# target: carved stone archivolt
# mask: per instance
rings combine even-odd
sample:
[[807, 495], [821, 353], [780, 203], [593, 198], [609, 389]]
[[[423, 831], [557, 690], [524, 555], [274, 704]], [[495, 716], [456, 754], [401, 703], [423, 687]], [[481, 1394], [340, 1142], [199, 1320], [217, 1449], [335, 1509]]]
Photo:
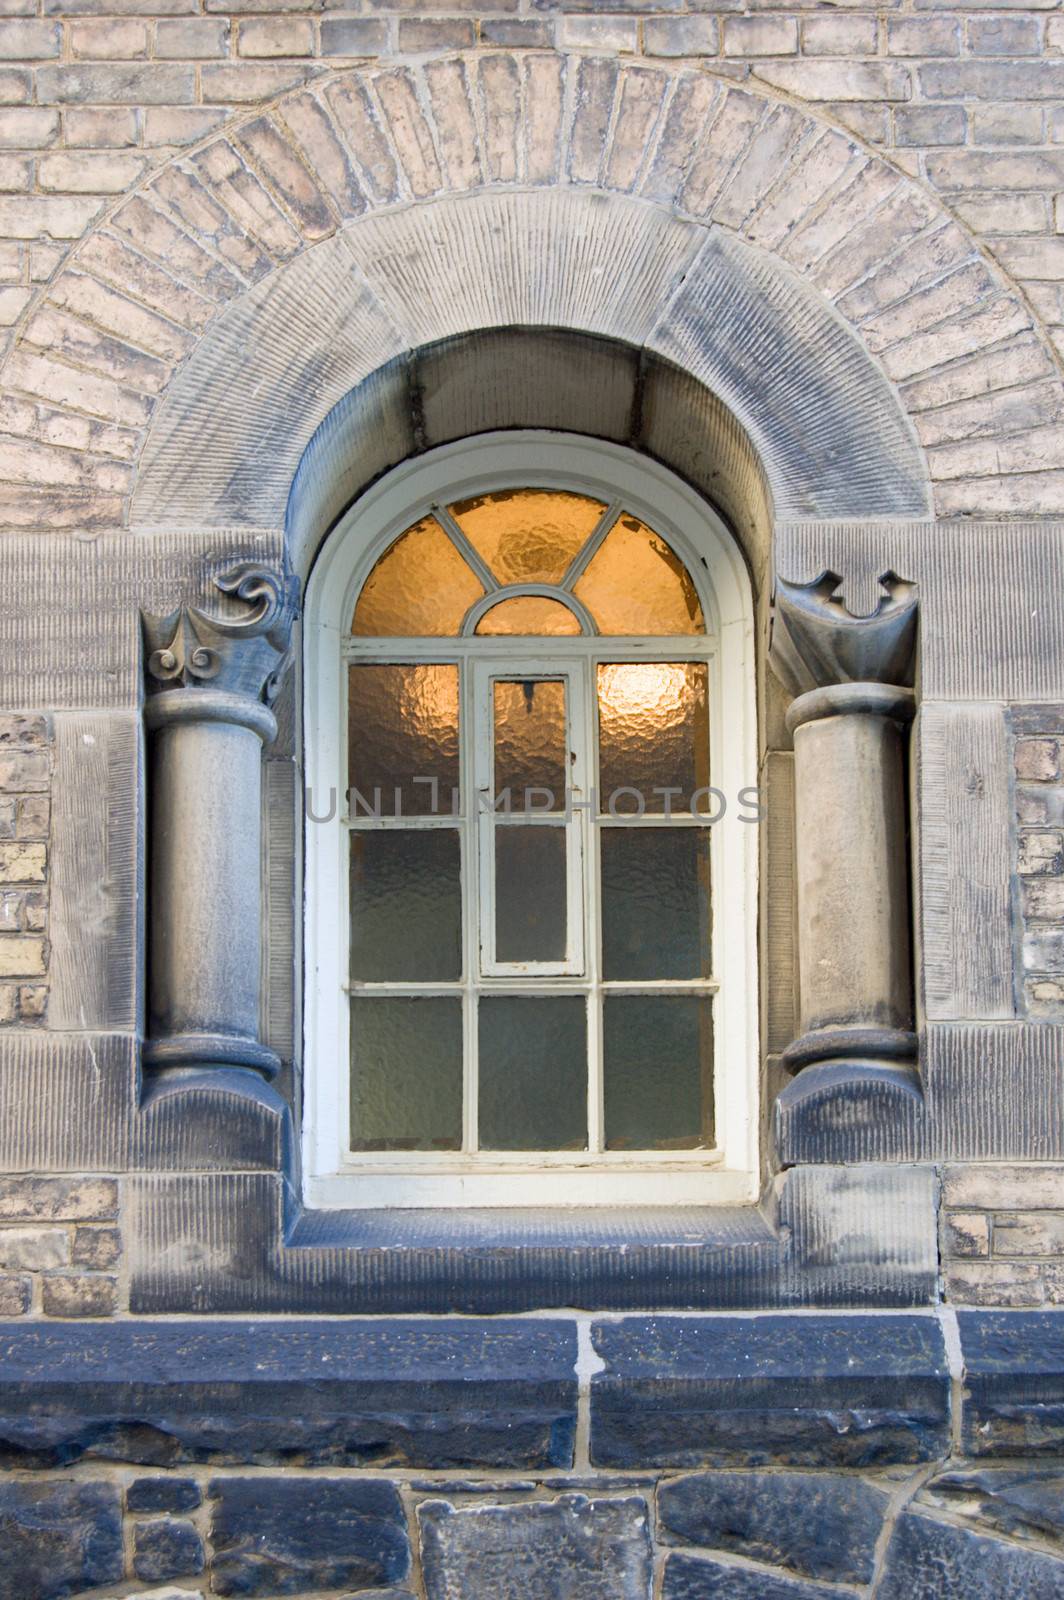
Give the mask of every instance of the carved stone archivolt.
[[828, 571], [806, 586], [777, 581], [770, 652], [773, 668], [794, 697], [785, 720], [794, 740], [800, 1033], [784, 1053], [784, 1063], [796, 1074], [777, 1100], [776, 1130], [780, 1156], [789, 1161], [838, 1157], [838, 1128], [881, 1113], [892, 1097], [907, 1102], [920, 1095], [915, 1075], [907, 800], [907, 741], [916, 700], [912, 688], [917, 626], [917, 598], [914, 586], [888, 571], [880, 579], [879, 603], [865, 615], [854, 615], [841, 596], [841, 577]]
[[277, 731], [269, 703], [286, 662], [297, 597], [294, 579], [270, 568], [244, 562], [214, 579], [220, 595], [230, 597], [230, 608], [217, 615], [187, 606], [164, 617], [142, 616], [145, 651], [145, 724], [151, 735], [150, 816], [149, 1019], [143, 1060], [150, 1069], [214, 1070], [219, 1066], [251, 1068], [270, 1075], [279, 1067], [276, 1055], [259, 1041], [261, 888], [261, 752]]

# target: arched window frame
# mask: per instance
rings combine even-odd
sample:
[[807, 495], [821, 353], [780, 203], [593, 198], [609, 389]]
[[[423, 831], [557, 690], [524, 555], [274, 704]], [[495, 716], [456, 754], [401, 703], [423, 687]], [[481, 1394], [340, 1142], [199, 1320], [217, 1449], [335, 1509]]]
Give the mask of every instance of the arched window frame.
[[[530, 430], [481, 435], [444, 446], [395, 468], [357, 500], [328, 536], [308, 581], [303, 621], [305, 822], [304, 1104], [303, 1161], [305, 1202], [318, 1207], [545, 1204], [741, 1204], [755, 1199], [758, 1189], [757, 828], [740, 809], [740, 791], [754, 789], [758, 779], [752, 602], [746, 569], [732, 535], [707, 502], [663, 466], [624, 447], [581, 437]], [[721, 985], [714, 1004], [717, 1149], [622, 1158], [572, 1153], [543, 1171], [505, 1155], [496, 1174], [417, 1154], [367, 1158], [345, 1153], [350, 1018], [344, 988], [347, 948], [346, 872], [340, 798], [344, 789], [343, 651], [356, 598], [378, 558], [401, 532], [431, 507], [493, 490], [524, 486], [566, 489], [623, 504], [662, 534], [688, 566], [710, 631], [710, 780], [727, 798], [726, 815], [710, 828], [713, 967]], [[578, 641], [539, 639], [541, 654]]]

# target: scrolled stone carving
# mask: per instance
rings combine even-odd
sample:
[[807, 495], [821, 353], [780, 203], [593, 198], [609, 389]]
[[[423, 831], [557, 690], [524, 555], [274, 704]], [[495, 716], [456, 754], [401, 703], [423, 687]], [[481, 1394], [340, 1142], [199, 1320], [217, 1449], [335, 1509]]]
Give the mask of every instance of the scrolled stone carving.
[[877, 581], [883, 592], [873, 611], [862, 616], [850, 611], [842, 594], [844, 579], [828, 570], [806, 585], [799, 585], [776, 579], [770, 655], [775, 672], [794, 695], [841, 683], [872, 683], [905, 686], [911, 684], [917, 621], [917, 597], [915, 585], [886, 570]]
[[226, 692], [269, 699], [286, 662], [298, 592], [298, 579], [272, 568], [244, 561], [214, 577], [215, 588], [247, 609], [234, 615], [214, 615], [187, 605], [163, 617], [141, 614], [146, 651], [146, 679], [149, 694], [180, 688], [208, 687]]

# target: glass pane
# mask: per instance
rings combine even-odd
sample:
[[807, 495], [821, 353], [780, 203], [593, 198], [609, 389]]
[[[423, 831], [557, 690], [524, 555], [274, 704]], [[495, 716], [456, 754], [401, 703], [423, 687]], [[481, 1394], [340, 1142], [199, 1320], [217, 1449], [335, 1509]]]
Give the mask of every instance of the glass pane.
[[[601, 664], [598, 669], [600, 777], [600, 810], [616, 815], [663, 812], [668, 798], [670, 811], [690, 813], [693, 795], [709, 783], [708, 669], [706, 663], [646, 663]], [[708, 810], [707, 796], [699, 797], [698, 810]], [[682, 791], [667, 797], [654, 790], [669, 789]], [[635, 789], [636, 794], [616, 793], [623, 788]]]
[[560, 962], [566, 958], [566, 836], [564, 826], [496, 825], [495, 830], [495, 878], [496, 960], [502, 962]]
[[352, 818], [378, 808], [381, 815], [423, 815], [455, 811], [459, 780], [458, 727], [458, 667], [452, 664], [356, 665], [349, 667], [348, 760], [349, 807]]
[[574, 587], [574, 593], [589, 608], [602, 634], [678, 635], [705, 632], [703, 616], [697, 593], [685, 566], [662, 538], [631, 515], [623, 515], [611, 530]]
[[[566, 780], [566, 704], [564, 680], [531, 680], [497, 680], [494, 685], [494, 784], [497, 807], [504, 790], [510, 788], [512, 809], [563, 809]], [[534, 789], [548, 791], [537, 795], [527, 793]]]
[[607, 1149], [677, 1149], [713, 1147], [712, 1067], [712, 1001], [704, 996], [610, 995], [604, 1000], [604, 1062], [605, 1140]]
[[352, 631], [357, 635], [390, 636], [458, 635], [466, 610], [484, 595], [483, 586], [437, 521], [429, 515], [400, 535], [377, 561], [361, 591], [355, 609]]
[[448, 997], [356, 998], [352, 1003], [351, 1150], [453, 1150], [462, 1147], [462, 1001]]
[[466, 536], [502, 584], [540, 582], [557, 584], [598, 523], [606, 507], [601, 503], [579, 495], [556, 491], [524, 488], [487, 494], [452, 505], [450, 511]]
[[357, 981], [453, 981], [461, 977], [462, 948], [459, 834], [450, 829], [353, 832], [350, 837], [351, 978]]
[[605, 828], [601, 835], [603, 975], [606, 980], [689, 979], [711, 976], [709, 839], [702, 830], [690, 828]]
[[547, 1150], [586, 1149], [587, 1140], [586, 1002], [582, 996], [523, 997], [493, 996], [479, 999], [479, 1125], [480, 1148], [500, 1150]]
[[546, 596], [526, 595], [505, 599], [491, 609], [482, 617], [475, 630], [478, 635], [499, 636], [549, 636], [578, 635], [581, 631], [579, 620], [567, 606]]

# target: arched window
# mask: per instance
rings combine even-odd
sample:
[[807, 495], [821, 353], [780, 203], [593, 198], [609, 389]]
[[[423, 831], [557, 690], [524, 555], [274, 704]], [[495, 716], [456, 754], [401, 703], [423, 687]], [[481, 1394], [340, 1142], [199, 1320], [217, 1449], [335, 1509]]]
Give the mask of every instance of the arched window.
[[310, 1204], [417, 1205], [700, 1203], [752, 1198], [754, 1177], [756, 796], [749, 602], [744, 573], [727, 531], [702, 501], [666, 471], [618, 447], [535, 434], [488, 436], [446, 448], [394, 472], [341, 519], [311, 578], [306, 615], [308, 981], [306, 1001], [307, 1197]]

